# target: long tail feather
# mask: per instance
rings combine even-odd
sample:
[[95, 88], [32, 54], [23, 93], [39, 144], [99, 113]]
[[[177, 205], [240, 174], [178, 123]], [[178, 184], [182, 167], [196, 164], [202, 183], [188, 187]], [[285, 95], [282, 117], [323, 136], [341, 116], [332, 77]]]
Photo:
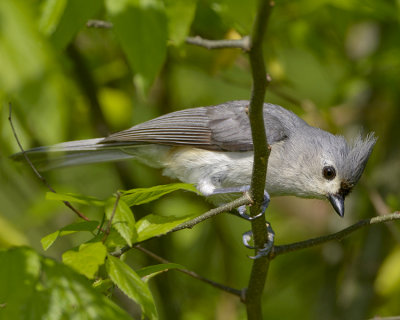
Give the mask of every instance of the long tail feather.
[[[81, 140], [62, 143], [51, 146], [34, 148], [26, 151], [26, 154], [36, 167], [41, 170], [49, 170], [57, 168], [71, 166], [94, 163], [115, 161], [134, 158], [134, 155], [129, 153], [124, 152], [119, 144], [101, 144], [102, 138], [95, 139]], [[24, 159], [24, 154], [21, 152], [11, 156], [15, 160], [20, 161]], [[133, 144], [130, 148], [135, 147]]]

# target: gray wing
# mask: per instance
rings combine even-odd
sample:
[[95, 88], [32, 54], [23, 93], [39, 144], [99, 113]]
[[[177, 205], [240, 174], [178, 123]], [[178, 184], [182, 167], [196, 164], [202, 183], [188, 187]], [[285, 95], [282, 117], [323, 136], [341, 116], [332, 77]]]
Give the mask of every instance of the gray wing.
[[[253, 146], [247, 110], [249, 101], [231, 101], [217, 106], [201, 107], [182, 110], [165, 115], [135, 126], [129, 129], [115, 133], [100, 141], [100, 143], [115, 143], [130, 144], [151, 143], [175, 146], [191, 146], [209, 150], [224, 151], [253, 151]], [[266, 124], [268, 141], [271, 145], [288, 137], [295, 128], [307, 124], [291, 112], [277, 105], [264, 104], [264, 116]]]

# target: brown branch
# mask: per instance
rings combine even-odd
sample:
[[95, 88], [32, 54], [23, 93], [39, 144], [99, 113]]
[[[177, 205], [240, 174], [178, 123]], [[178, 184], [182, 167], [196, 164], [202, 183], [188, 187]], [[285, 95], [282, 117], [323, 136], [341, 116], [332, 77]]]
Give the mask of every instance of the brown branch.
[[[213, 281], [202, 276], [201, 276], [193, 271], [185, 269], [177, 269], [177, 270], [194, 278], [211, 285], [212, 286], [239, 297], [243, 296], [242, 295], [242, 290], [235, 289], [221, 284]], [[146, 249], [138, 245], [134, 248], [146, 254], [151, 257], [157, 261], [161, 262], [166, 264], [171, 262]]]
[[320, 245], [327, 242], [337, 240], [335, 241], [339, 241], [343, 239], [355, 231], [363, 227], [396, 220], [400, 220], [400, 212], [398, 211], [391, 214], [380, 216], [362, 220], [338, 232], [324, 236], [314, 238], [303, 241], [293, 243], [285, 245], [274, 246], [270, 256], [271, 259], [279, 255], [286, 253], [304, 249]]
[[[266, 73], [262, 47], [267, 25], [274, 3], [269, 0], [259, 0], [257, 12], [253, 27], [251, 38], [251, 48], [249, 53], [249, 57], [253, 81], [252, 92], [249, 109], [249, 116], [252, 134], [254, 149], [254, 159], [251, 186], [251, 193], [253, 197], [254, 204], [251, 208], [250, 213], [252, 217], [259, 213], [264, 196], [264, 192], [267, 172], [268, 161], [270, 150], [266, 136], [263, 113], [264, 98], [269, 79]], [[268, 257], [262, 257], [253, 261], [250, 278], [244, 301], [246, 305], [247, 319], [263, 319], [262, 312], [261, 299], [268, 271], [270, 261]], [[252, 228], [254, 243], [256, 248], [262, 248], [268, 239], [265, 217], [263, 216], [252, 221]]]
[[[39, 179], [51, 192], [56, 193], [58, 193], [51, 186], [48, 182], [39, 172], [33, 164], [29, 158], [21, 143], [20, 142], [12, 121], [12, 106], [10, 102], [9, 104], [9, 114], [8, 119], [10, 123], [13, 134], [20, 149], [20, 150], [26, 161], [29, 165], [35, 174]], [[67, 201], [62, 201], [63, 203], [83, 220], [90, 221], [90, 219], [88, 218], [82, 213], [74, 207], [73, 207], [71, 203]]]
[[194, 36], [196, 37], [187, 37], [185, 41], [188, 44], [194, 45], [206, 48], [210, 50], [212, 49], [233, 48], [238, 48], [243, 50], [244, 51], [248, 52], [250, 49], [250, 37], [246, 36], [240, 39], [235, 39], [213, 40], [205, 39], [199, 36]]

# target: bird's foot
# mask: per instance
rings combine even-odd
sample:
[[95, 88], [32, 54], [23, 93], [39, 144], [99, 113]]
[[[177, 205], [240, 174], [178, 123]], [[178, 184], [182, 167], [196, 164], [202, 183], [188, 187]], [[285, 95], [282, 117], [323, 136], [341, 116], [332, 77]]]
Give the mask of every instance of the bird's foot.
[[243, 244], [248, 248], [251, 249], [256, 249], [256, 255], [254, 256], [249, 256], [250, 259], [258, 259], [262, 257], [268, 256], [272, 249], [274, 244], [274, 240], [275, 234], [269, 222], [266, 223], [267, 233], [268, 231], [267, 241], [264, 245], [263, 248], [257, 248], [249, 243], [252, 241], [253, 235], [252, 231], [245, 232], [242, 237]]
[[241, 206], [237, 208], [237, 212], [240, 217], [246, 220], [251, 221], [263, 216], [270, 202], [270, 197], [267, 191], [265, 189], [264, 192], [264, 198], [260, 208], [260, 213], [254, 216], [251, 216], [246, 213], [247, 209], [247, 207], [245, 206]]

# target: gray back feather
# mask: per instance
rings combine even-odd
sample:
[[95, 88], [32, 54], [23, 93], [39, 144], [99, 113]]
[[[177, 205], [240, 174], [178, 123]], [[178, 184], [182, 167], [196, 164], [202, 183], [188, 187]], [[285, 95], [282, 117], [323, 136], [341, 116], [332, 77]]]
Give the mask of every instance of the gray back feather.
[[[119, 142], [128, 144], [139, 143], [151, 143], [175, 146], [189, 146], [218, 151], [253, 151], [253, 146], [247, 110], [249, 101], [232, 101], [215, 106], [192, 108], [174, 112], [143, 123], [126, 130], [112, 134], [100, 142], [105, 144]], [[296, 127], [308, 125], [293, 113], [279, 106], [271, 104], [264, 104], [264, 115], [268, 140], [271, 145], [287, 138]]]

